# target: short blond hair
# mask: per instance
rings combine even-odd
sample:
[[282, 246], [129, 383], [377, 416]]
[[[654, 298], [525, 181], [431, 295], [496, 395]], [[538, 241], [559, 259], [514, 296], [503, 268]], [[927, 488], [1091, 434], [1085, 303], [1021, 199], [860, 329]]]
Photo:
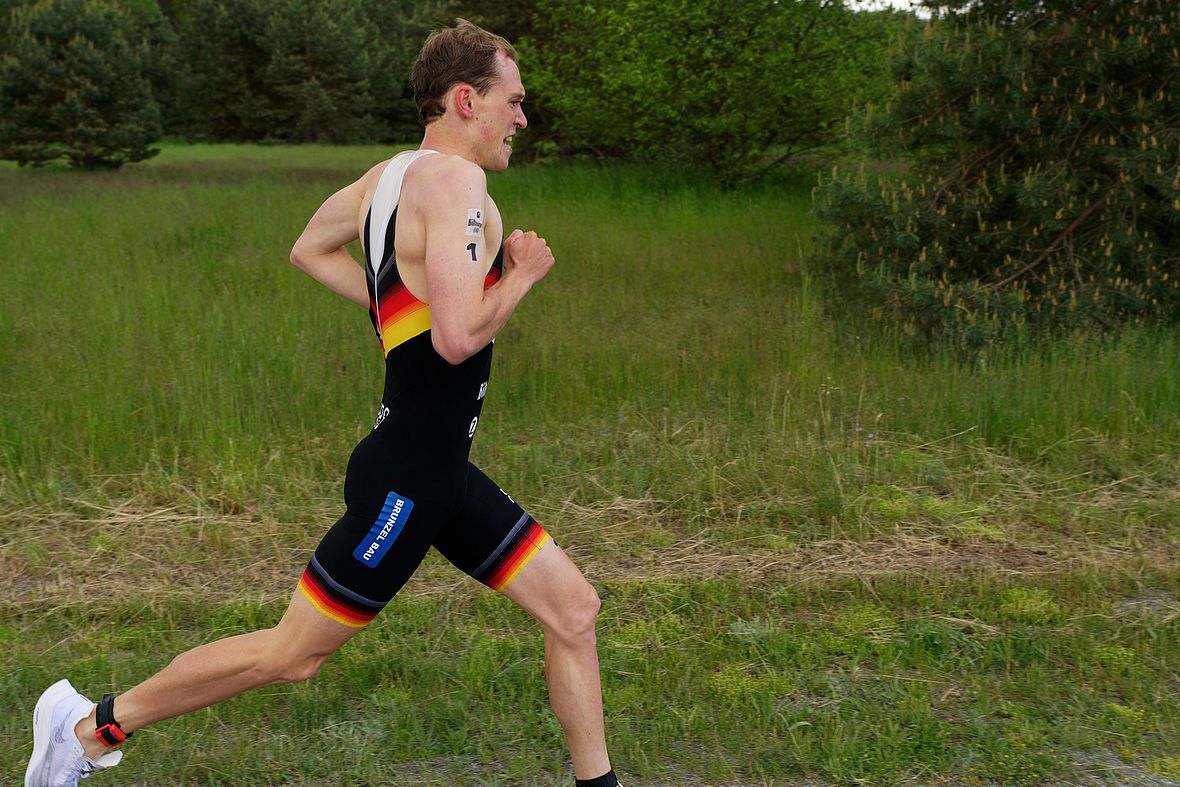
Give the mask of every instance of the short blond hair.
[[411, 81], [420, 122], [425, 126], [445, 113], [445, 95], [454, 85], [468, 83], [481, 95], [485, 94], [497, 78], [496, 53], [503, 52], [509, 59], [516, 60], [516, 51], [508, 41], [464, 19], [457, 19], [454, 27], [437, 29], [428, 36], [411, 69]]

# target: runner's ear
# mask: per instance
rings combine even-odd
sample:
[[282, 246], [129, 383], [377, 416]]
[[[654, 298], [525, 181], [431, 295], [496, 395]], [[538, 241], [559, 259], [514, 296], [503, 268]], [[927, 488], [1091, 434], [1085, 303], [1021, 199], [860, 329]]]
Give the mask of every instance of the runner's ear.
[[456, 87], [452, 93], [452, 103], [460, 118], [467, 119], [473, 117], [474, 113], [473, 99], [475, 92], [473, 87], [465, 82]]

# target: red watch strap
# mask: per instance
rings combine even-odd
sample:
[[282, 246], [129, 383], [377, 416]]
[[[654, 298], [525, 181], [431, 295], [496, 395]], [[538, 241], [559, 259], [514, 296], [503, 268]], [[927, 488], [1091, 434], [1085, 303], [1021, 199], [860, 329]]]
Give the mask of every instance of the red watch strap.
[[110, 723], [96, 728], [95, 734], [98, 740], [108, 747], [112, 747], [117, 746], [124, 742], [128, 736], [114, 723]]
[[125, 734], [114, 717], [113, 710], [114, 694], [108, 693], [102, 697], [96, 708], [96, 729], [95, 733], [98, 740], [108, 747], [118, 746], [131, 736], [130, 732]]

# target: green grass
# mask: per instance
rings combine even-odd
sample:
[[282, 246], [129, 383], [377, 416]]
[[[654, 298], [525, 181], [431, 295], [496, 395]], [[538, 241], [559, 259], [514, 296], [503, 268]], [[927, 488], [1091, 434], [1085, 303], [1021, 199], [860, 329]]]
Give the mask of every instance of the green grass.
[[[779, 783], [813, 774], [838, 784], [951, 774], [1004, 784], [1054, 783], [1087, 748], [1108, 747], [1135, 763], [1151, 752], [1172, 751], [1180, 725], [1175, 689], [1180, 662], [1180, 627], [1153, 614], [1134, 612], [1119, 603], [1140, 590], [1135, 581], [1083, 573], [1048, 588], [984, 578], [898, 578], [865, 584], [856, 580], [777, 587], [728, 580], [606, 584], [601, 630], [604, 682], [616, 759], [630, 773], [722, 783]], [[524, 614], [488, 593], [462, 592], [444, 597], [399, 599], [359, 641], [350, 644], [309, 684], [265, 689], [143, 732], [118, 776], [122, 783], [153, 783], [160, 773], [175, 773], [186, 783], [364, 784], [389, 782], [444, 785], [458, 783], [553, 784], [562, 770], [561, 735], [545, 704], [539, 636], [529, 635]], [[210, 607], [194, 600], [182, 603], [117, 602], [103, 610], [74, 608], [18, 618], [0, 630], [8, 663], [24, 665], [4, 678], [6, 696], [31, 697], [65, 669], [82, 686], [125, 685], [161, 663], [158, 655], [267, 624], [281, 609], [280, 604], [228, 603]], [[1175, 595], [1176, 581], [1158, 578]]]
[[[502, 335], [474, 459], [539, 517], [599, 586], [605, 600], [600, 636], [613, 757], [632, 785], [846, 783], [1056, 784], [1081, 774], [1176, 780], [1180, 733], [1180, 385], [1177, 332], [1159, 329], [1064, 339], [1038, 350], [993, 351], [968, 365], [951, 353], [912, 354], [836, 299], [820, 300], [808, 185], [788, 182], [728, 195], [681, 175], [582, 166], [512, 170], [489, 181], [508, 227], [536, 228], [553, 244], [559, 264], [522, 305]], [[0, 169], [0, 568], [8, 576], [0, 603], [0, 680], [15, 712], [1, 724], [0, 773], [19, 773], [28, 743], [27, 710], [42, 687], [63, 674], [95, 694], [140, 680], [182, 648], [273, 622], [319, 534], [339, 514], [342, 473], [352, 444], [370, 427], [380, 395], [381, 359], [364, 312], [321, 289], [286, 262], [288, 249], [319, 202], [385, 154], [376, 148], [166, 146], [159, 158], [112, 174]], [[118, 781], [150, 784], [166, 772], [189, 784], [555, 784], [566, 767], [560, 731], [546, 708], [539, 641], [520, 612], [432, 558], [393, 606], [307, 685], [267, 689], [139, 734]]]

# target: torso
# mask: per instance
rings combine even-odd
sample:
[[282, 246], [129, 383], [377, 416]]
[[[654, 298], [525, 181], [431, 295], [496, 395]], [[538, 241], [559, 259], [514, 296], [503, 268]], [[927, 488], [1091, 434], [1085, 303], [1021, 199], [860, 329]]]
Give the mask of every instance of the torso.
[[[467, 476], [467, 460], [488, 384], [493, 347], [491, 343], [459, 364], [448, 363], [434, 348], [431, 336], [431, 315], [426, 296], [424, 223], [413, 209], [413, 172], [419, 181], [430, 174], [428, 164], [441, 154], [427, 154], [410, 161], [398, 188], [397, 177], [404, 163], [394, 159], [384, 183], [385, 164], [373, 169], [364, 202], [360, 233], [365, 252], [366, 277], [370, 296], [370, 315], [386, 357], [384, 391], [375, 427], [354, 454], [348, 475], [365, 490], [383, 478], [398, 478], [398, 492], [412, 498], [450, 504], [461, 499]], [[503, 266], [499, 211], [485, 225], [485, 237], [494, 237], [496, 254], [485, 273], [485, 288], [499, 279]], [[392, 240], [393, 254], [386, 248]]]
[[[395, 254], [398, 273], [407, 290], [419, 301], [429, 304], [426, 282], [425, 257], [426, 241], [423, 217], [417, 207], [421, 202], [415, 199], [415, 192], [423, 181], [434, 176], [445, 154], [434, 154], [421, 157], [408, 166], [401, 188], [395, 238]], [[389, 162], [383, 162], [370, 170], [366, 177], [366, 190], [358, 217], [358, 236], [365, 239], [365, 224], [380, 177]], [[502, 217], [490, 194], [487, 199], [487, 219], [484, 229], [486, 247], [490, 252], [499, 248], [503, 237]], [[490, 258], [485, 273], [490, 270], [493, 262]], [[408, 152], [397, 155], [405, 156]]]

